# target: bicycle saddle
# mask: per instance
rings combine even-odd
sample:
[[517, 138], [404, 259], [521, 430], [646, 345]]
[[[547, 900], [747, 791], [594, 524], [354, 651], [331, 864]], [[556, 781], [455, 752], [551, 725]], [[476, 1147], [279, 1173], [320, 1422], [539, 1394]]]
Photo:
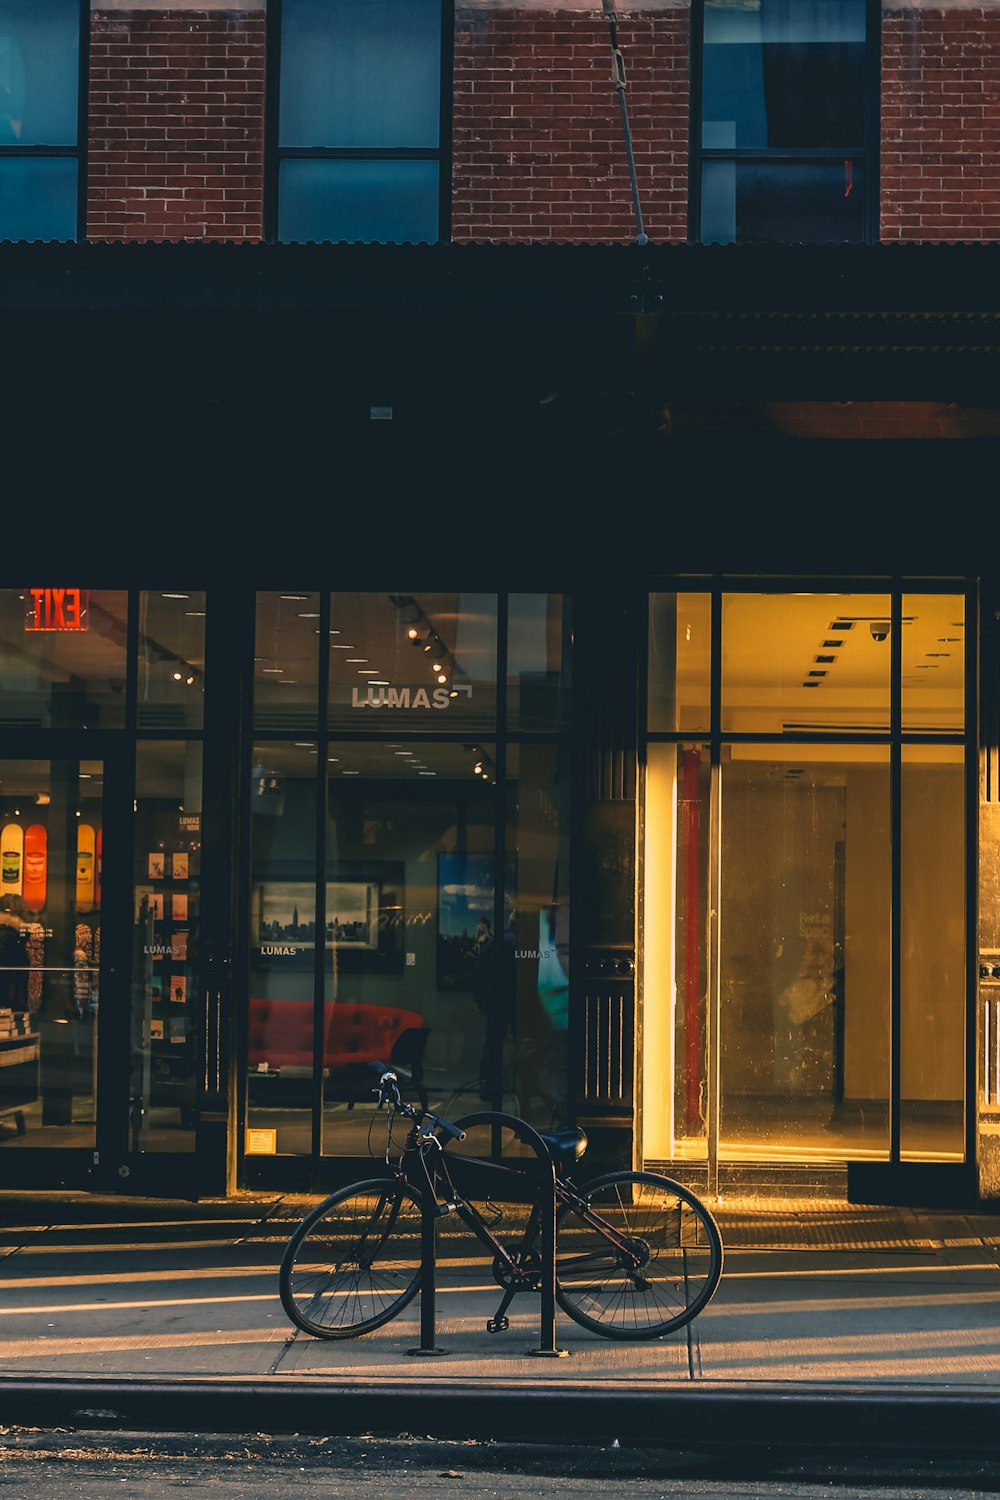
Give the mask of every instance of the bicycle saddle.
[[581, 1128], [568, 1128], [551, 1133], [539, 1132], [540, 1137], [550, 1152], [554, 1161], [571, 1162], [580, 1160], [587, 1150], [588, 1140], [586, 1133]]

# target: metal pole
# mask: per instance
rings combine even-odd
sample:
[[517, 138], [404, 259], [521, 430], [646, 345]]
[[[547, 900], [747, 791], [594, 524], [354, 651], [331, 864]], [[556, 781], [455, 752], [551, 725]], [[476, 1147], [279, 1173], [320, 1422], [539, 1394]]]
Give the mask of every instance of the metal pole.
[[421, 1226], [420, 1345], [407, 1351], [408, 1355], [419, 1356], [442, 1355], [448, 1352], [436, 1345], [436, 1242], [437, 1220], [436, 1203], [429, 1189], [424, 1196], [422, 1207]]
[[533, 1356], [565, 1357], [569, 1352], [556, 1346], [555, 1256], [556, 1238], [556, 1214], [555, 1169], [549, 1153], [546, 1160], [539, 1158], [539, 1169], [543, 1185], [540, 1190], [541, 1242], [541, 1254], [542, 1268], [539, 1287], [541, 1300], [539, 1348], [526, 1351]]
[[603, 8], [609, 24], [612, 52], [612, 80], [618, 96], [626, 149], [636, 227], [636, 243], [643, 245], [648, 243], [643, 224], [627, 105], [625, 94], [627, 83], [624, 60], [618, 44], [617, 19], [614, 0], [603, 0]]

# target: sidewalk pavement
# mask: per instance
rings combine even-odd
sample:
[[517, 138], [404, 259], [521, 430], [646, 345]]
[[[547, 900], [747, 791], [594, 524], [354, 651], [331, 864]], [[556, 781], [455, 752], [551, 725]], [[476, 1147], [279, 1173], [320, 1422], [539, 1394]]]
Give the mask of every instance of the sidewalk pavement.
[[277, 1297], [277, 1267], [287, 1236], [314, 1199], [263, 1194], [197, 1203], [65, 1194], [0, 1194], [0, 1421], [4, 1424], [178, 1431], [414, 1435], [605, 1443], [615, 1439], [692, 1447], [808, 1444], [1000, 1453], [1000, 1215], [867, 1207], [812, 1200], [730, 1200], [713, 1205], [727, 1250], [722, 1282], [711, 1304], [685, 1331], [653, 1343], [619, 1343], [590, 1334], [557, 1311], [556, 1342], [566, 1358], [540, 1357], [539, 1299], [518, 1296], [505, 1334], [485, 1331], [501, 1295], [483, 1259], [438, 1267], [435, 1355], [420, 1355], [420, 1299], [382, 1330], [359, 1339], [330, 1342], [311, 1338], [290, 1326]]

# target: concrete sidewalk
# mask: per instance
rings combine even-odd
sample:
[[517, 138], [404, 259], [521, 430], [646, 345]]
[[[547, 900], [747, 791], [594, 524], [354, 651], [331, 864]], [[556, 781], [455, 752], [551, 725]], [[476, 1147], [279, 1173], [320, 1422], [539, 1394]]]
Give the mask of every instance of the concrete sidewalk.
[[440, 1355], [420, 1357], [420, 1301], [377, 1333], [350, 1341], [316, 1341], [290, 1326], [277, 1297], [277, 1265], [288, 1234], [313, 1199], [264, 1195], [193, 1204], [69, 1195], [0, 1196], [0, 1421], [36, 1425], [123, 1425], [191, 1430], [373, 1432], [600, 1440], [602, 1435], [662, 1440], [671, 1431], [693, 1443], [811, 1441], [836, 1430], [873, 1443], [957, 1444], [1000, 1452], [1000, 1216], [854, 1207], [837, 1202], [731, 1201], [713, 1205], [727, 1250], [723, 1279], [712, 1303], [687, 1330], [652, 1344], [618, 1343], [592, 1335], [558, 1312], [557, 1341], [566, 1358], [538, 1357], [540, 1304], [529, 1295], [515, 1299], [507, 1333], [485, 1332], [500, 1296], [483, 1259], [439, 1267], [436, 1327]]

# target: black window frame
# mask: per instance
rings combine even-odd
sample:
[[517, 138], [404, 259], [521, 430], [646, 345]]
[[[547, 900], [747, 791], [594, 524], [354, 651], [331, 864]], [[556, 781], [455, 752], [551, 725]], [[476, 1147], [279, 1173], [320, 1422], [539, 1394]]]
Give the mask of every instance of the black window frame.
[[279, 181], [281, 164], [287, 160], [427, 160], [438, 162], [438, 243], [450, 241], [451, 232], [451, 186], [454, 29], [454, 0], [438, 0], [440, 12], [440, 94], [438, 144], [435, 148], [377, 148], [283, 147], [280, 143], [281, 48], [283, 0], [269, 0], [267, 8], [265, 107], [264, 240], [270, 243], [285, 243], [279, 240]]
[[[692, 0], [691, 21], [690, 136], [690, 163], [688, 205], [689, 243], [706, 244], [702, 237], [702, 188], [703, 166], [708, 160], [748, 164], [821, 164], [825, 162], [861, 161], [864, 171], [862, 239], [851, 243], [876, 244], [879, 238], [879, 168], [881, 44], [881, 0], [865, 0], [866, 34], [865, 40], [864, 139], [863, 147], [791, 148], [706, 148], [703, 144], [703, 88], [705, 0]], [[736, 240], [736, 244], [758, 244], [762, 242]], [[796, 243], [829, 243], [829, 241], [797, 241]]]
[[[0, 160], [58, 159], [75, 161], [77, 165], [76, 216], [74, 235], [66, 243], [80, 242], [86, 235], [89, 96], [89, 62], [91, 9], [90, 0], [77, 0], [79, 30], [76, 141], [73, 145], [0, 145]], [[24, 242], [21, 236], [16, 240], [6, 240], [0, 235], [0, 243]]]

